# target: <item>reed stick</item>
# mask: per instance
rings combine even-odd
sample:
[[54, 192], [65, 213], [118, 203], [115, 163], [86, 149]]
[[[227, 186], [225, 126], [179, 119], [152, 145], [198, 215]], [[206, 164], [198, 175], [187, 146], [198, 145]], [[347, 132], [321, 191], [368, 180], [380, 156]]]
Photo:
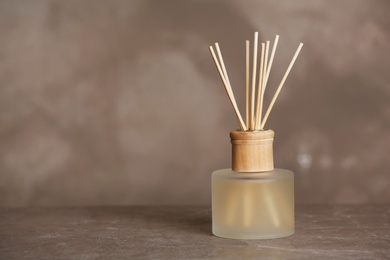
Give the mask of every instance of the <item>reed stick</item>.
[[248, 39], [246, 42], [246, 125], [248, 128], [250, 117], [249, 112], [250, 106], [249, 108], [250, 96], [250, 71], [249, 73], [250, 67], [250, 42]]
[[254, 130], [254, 116], [255, 98], [256, 78], [257, 63], [258, 39], [258, 32], [255, 32], [254, 37], [254, 47], [253, 60], [253, 64], [252, 69], [253, 67], [252, 76], [252, 80], [251, 99], [250, 120], [250, 123], [249, 130]]
[[[220, 62], [221, 67], [228, 85], [231, 95], [235, 103], [236, 103], [234, 94], [233, 93], [232, 88], [228, 75], [224, 62], [220, 48], [218, 43], [215, 43], [216, 48], [217, 52]], [[237, 109], [238, 113], [240, 114], [238, 107]], [[236, 106], [237, 108], [237, 105]], [[240, 116], [241, 118], [241, 115]], [[246, 129], [246, 126], [245, 127]]]
[[268, 108], [261, 126], [261, 129], [263, 129], [271, 112], [277, 98], [288, 76], [294, 64], [296, 59], [297, 59], [298, 55], [302, 48], [303, 44], [304, 43], [300, 43], [297, 50], [294, 55], [293, 58], [290, 63], [285, 74], [284, 75], [278, 87], [276, 92], [273, 97], [271, 102]]
[[263, 43], [261, 43], [261, 52], [260, 59], [259, 78], [258, 84], [257, 99], [256, 104], [255, 127], [256, 125], [255, 130], [260, 130], [261, 120], [261, 115], [262, 99], [263, 97], [262, 96], [263, 90], [262, 92], [263, 80], [264, 72], [263, 74], [264, 66], [264, 54], [265, 44]]
[[269, 66], [268, 61], [269, 51], [269, 47], [270, 41], [266, 41], [265, 53], [264, 62], [264, 70], [263, 72], [265, 76], [263, 78], [263, 85], [262, 87], [264, 93], [265, 91], [266, 87], [266, 83], [268, 82], [265, 81], [266, 77], [266, 73], [268, 69]]
[[231, 90], [231, 85], [226, 69], [223, 58], [221, 53], [220, 48], [218, 43], [215, 43], [215, 45], [217, 52], [221, 67], [224, 74], [226, 80]]
[[[223, 71], [212, 46], [209, 46], [210, 51], [222, 81], [225, 88], [227, 94], [232, 105], [236, 115], [239, 121], [240, 128], [242, 131], [246, 131], [247, 129], [243, 120], [240, 113], [235, 100], [233, 91], [227, 79], [226, 79]], [[221, 60], [221, 65], [223, 61], [224, 60]]]
[[279, 36], [280, 35], [276, 35], [275, 38], [272, 50], [271, 56], [269, 62], [269, 66], [268, 64], [267, 69], [264, 85], [266, 86], [268, 82], [268, 80], [272, 66], [276, 50], [278, 44]]
[[275, 54], [278, 43], [279, 37], [279, 35], [276, 35], [275, 38], [273, 45], [271, 56], [269, 62], [268, 66], [267, 64], [267, 69], [266, 74], [263, 79], [263, 86], [260, 101], [260, 110], [257, 115], [259, 117], [258, 119], [259, 125], [257, 125], [258, 130], [259, 130], [263, 129], [261, 127], [263, 108], [264, 97], [265, 89], [266, 89], [270, 73], [272, 67]]

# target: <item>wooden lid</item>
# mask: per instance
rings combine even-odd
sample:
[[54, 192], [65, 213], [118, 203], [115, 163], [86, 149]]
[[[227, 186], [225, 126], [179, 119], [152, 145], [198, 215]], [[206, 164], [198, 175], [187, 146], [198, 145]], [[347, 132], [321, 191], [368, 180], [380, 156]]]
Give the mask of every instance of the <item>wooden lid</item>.
[[274, 131], [270, 130], [264, 130], [260, 131], [234, 131], [230, 133], [230, 135], [232, 146], [232, 170], [239, 172], [255, 172], [270, 171], [274, 169], [273, 156], [273, 149], [272, 142], [273, 144]]

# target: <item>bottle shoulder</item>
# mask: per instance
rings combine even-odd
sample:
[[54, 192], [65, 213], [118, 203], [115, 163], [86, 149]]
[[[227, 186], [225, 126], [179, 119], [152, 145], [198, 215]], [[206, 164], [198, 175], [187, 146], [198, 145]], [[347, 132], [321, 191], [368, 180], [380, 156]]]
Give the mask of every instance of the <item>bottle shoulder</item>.
[[228, 169], [223, 169], [217, 170], [212, 173], [212, 177], [229, 178], [235, 178], [239, 179], [246, 178], [244, 179], [250, 178], [248, 179], [257, 178], [273, 178], [277, 179], [282, 178], [280, 179], [287, 178], [293, 178], [294, 175], [292, 171], [286, 169], [276, 168], [275, 169], [271, 171], [257, 172], [247, 172], [249, 173], [239, 172], [234, 171], [230, 168], [226, 168]]

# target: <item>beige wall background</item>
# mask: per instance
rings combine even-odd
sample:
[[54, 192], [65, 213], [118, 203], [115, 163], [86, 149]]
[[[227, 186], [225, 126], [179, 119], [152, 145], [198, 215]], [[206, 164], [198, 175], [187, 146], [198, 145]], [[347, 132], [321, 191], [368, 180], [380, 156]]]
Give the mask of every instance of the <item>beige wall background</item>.
[[260, 40], [272, 40], [277, 33], [281, 37], [269, 84], [267, 101], [277, 86], [298, 44], [302, 41], [305, 45], [268, 122], [268, 127], [275, 130], [275, 162], [278, 167], [292, 169], [296, 174], [296, 203], [385, 203], [390, 201], [390, 47], [390, 2], [362, 0], [322, 1], [318, 0], [280, 1], [181, 1], [177, 0], [153, 1], [60, 1], [20, 1], [0, 0], [0, 206], [110, 205], [117, 204], [210, 204], [210, 175], [213, 170], [230, 167], [230, 147], [229, 132], [239, 127], [210, 56], [208, 46], [217, 40], [220, 44], [239, 104], [243, 111], [244, 94], [245, 39], [252, 39], [254, 31], [259, 31]]

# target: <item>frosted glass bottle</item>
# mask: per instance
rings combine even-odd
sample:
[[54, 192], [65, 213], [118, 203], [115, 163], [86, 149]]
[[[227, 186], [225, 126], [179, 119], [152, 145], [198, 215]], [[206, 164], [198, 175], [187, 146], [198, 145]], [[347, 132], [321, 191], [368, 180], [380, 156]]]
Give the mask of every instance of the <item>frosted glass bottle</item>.
[[292, 171], [281, 169], [274, 169], [272, 145], [274, 133], [271, 129], [262, 131], [234, 131], [230, 134], [232, 143], [232, 169], [226, 169], [218, 170], [212, 173], [212, 230], [213, 234], [220, 237], [236, 239], [266, 239], [286, 237], [294, 234], [294, 177]]

